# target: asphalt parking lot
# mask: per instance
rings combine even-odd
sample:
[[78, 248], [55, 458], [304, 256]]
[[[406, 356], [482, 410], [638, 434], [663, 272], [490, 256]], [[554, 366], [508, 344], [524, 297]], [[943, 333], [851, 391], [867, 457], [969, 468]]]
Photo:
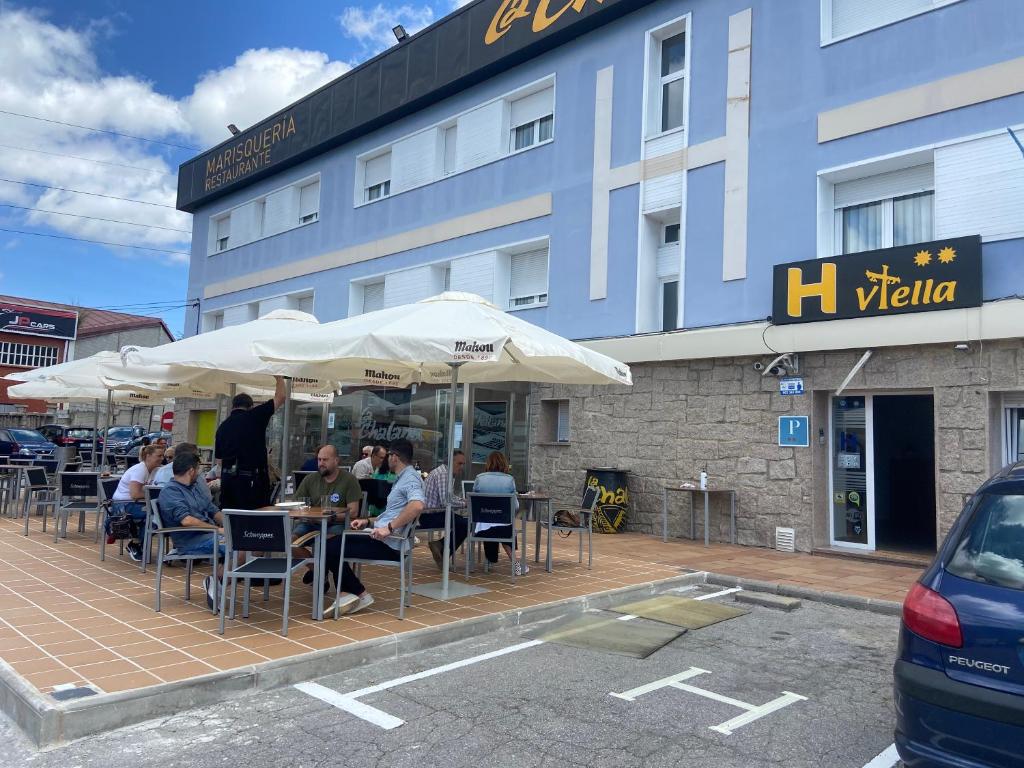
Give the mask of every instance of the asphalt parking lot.
[[[537, 641], [539, 625], [504, 631], [399, 658], [386, 659], [302, 685], [261, 693], [97, 736], [39, 754], [8, 720], [0, 723], [0, 765], [48, 768], [124, 764], [143, 766], [321, 766], [512, 766], [523, 768], [564, 766], [657, 768], [681, 765], [747, 768], [755, 766], [822, 766], [887, 768], [895, 763], [888, 757], [875, 759], [892, 744], [891, 670], [898, 630], [898, 618], [807, 602], [793, 614], [752, 606], [748, 614], [685, 634], [643, 659]], [[704, 585], [680, 594], [707, 597], [721, 589]], [[732, 604], [732, 594], [710, 596], [715, 603]]]

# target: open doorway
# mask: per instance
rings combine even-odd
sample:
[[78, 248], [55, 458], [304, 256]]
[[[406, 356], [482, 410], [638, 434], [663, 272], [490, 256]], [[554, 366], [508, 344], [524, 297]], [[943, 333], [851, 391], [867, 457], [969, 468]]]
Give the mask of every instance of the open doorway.
[[874, 501], [875, 544], [877, 549], [934, 554], [936, 548], [934, 413], [932, 395], [873, 395]]

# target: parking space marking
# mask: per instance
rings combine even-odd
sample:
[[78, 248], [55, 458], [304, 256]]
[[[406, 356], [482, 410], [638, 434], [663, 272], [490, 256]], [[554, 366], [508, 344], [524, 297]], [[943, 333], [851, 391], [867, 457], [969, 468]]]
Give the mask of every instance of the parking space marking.
[[862, 767], [865, 768], [891, 768], [899, 762], [900, 758], [894, 743]]
[[709, 594], [699, 596], [692, 599], [699, 600], [705, 600], [742, 591], [742, 587], [733, 587]]
[[620, 693], [612, 692], [608, 695], [631, 702], [644, 695], [663, 688], [670, 687], [733, 706], [745, 710], [744, 714], [708, 728], [724, 735], [730, 735], [739, 728], [763, 717], [799, 701], [808, 700], [805, 696], [783, 690], [782, 695], [762, 705], [755, 705], [681, 682], [703, 674], [711, 674], [710, 671], [691, 666], [688, 670]]
[[392, 729], [401, 726], [405, 721], [357, 700], [361, 697], [481, 662], [542, 644], [541, 640], [532, 640], [512, 646], [454, 662], [405, 676], [347, 693], [341, 693], [316, 683], [297, 683], [294, 688], [384, 729]]

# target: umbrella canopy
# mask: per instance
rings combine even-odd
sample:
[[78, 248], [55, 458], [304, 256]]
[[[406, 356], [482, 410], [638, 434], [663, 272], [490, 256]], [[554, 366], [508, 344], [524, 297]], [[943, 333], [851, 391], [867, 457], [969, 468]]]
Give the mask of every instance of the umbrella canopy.
[[317, 319], [310, 314], [293, 310], [275, 310], [260, 318], [249, 322], [199, 334], [157, 347], [145, 348], [126, 346], [120, 352], [125, 368], [160, 366], [170, 378], [210, 392], [227, 393], [232, 385], [263, 389], [273, 386], [272, 376], [292, 376], [292, 393], [333, 393], [338, 387], [338, 382], [304, 374], [304, 366], [269, 362], [253, 353], [252, 342], [256, 339], [275, 337], [288, 338], [319, 326]]
[[458, 380], [464, 383], [516, 381], [586, 384], [632, 384], [628, 366], [507, 313], [474, 294], [448, 292], [413, 304], [382, 310], [316, 326], [308, 326], [290, 335], [257, 339], [252, 348], [266, 361], [305, 366], [306, 371], [345, 382], [403, 387], [413, 383], [450, 383], [452, 364], [459, 364]]
[[[17, 399], [33, 399], [54, 402], [89, 401], [106, 400], [109, 391], [106, 387], [90, 386], [85, 383], [78, 383], [56, 380], [38, 380], [19, 383], [8, 388], [8, 396]], [[113, 402], [136, 405], [155, 405], [161, 403], [165, 397], [161, 394], [136, 390], [113, 390], [111, 394]]]

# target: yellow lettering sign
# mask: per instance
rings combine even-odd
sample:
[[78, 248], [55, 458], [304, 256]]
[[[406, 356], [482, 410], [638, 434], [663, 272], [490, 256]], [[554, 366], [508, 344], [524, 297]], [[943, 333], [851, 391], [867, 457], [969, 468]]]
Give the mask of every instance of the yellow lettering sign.
[[208, 158], [206, 162], [206, 172], [204, 182], [204, 192], [211, 192], [226, 184], [233, 182], [271, 163], [271, 152], [273, 145], [297, 133], [296, 121], [293, 115], [282, 117], [259, 133], [248, 137]]
[[[485, 44], [492, 45], [508, 32], [511, 27], [517, 20], [531, 16], [530, 4], [531, 0], [503, 0], [491, 21], [484, 35]], [[550, 12], [550, 6], [551, 0], [539, 0], [536, 11], [533, 15], [531, 30], [536, 33], [543, 31], [552, 25], [570, 8], [579, 14], [589, 0], [569, 0], [557, 10]], [[603, 0], [594, 0], [598, 3], [603, 3]]]
[[811, 297], [818, 297], [820, 301], [821, 313], [835, 314], [837, 301], [836, 296], [837, 270], [836, 263], [825, 262], [821, 264], [821, 275], [820, 282], [814, 283], [804, 283], [802, 268], [794, 267], [788, 268], [787, 313], [790, 317], [801, 317], [803, 299]]

